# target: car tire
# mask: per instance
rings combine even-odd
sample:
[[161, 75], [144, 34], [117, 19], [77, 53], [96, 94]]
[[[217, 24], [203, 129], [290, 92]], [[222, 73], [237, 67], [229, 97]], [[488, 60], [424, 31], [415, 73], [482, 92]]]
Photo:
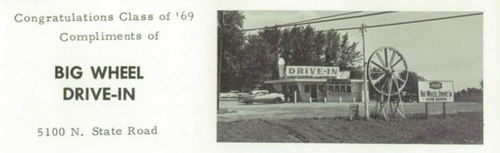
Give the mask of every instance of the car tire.
[[275, 103], [279, 104], [283, 102], [284, 101], [280, 98], [275, 98], [274, 101]]

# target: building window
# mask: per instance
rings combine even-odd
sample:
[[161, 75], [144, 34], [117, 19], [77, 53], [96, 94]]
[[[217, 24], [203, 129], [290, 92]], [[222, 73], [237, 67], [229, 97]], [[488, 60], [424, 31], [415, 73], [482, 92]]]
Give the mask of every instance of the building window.
[[328, 87], [330, 92], [339, 93], [351, 93], [352, 91], [350, 82], [343, 82], [337, 81], [339, 82], [331, 82]]
[[310, 92], [310, 86], [309, 85], [305, 85], [305, 92], [308, 93]]
[[325, 92], [324, 85], [319, 85], [319, 88], [320, 92]]

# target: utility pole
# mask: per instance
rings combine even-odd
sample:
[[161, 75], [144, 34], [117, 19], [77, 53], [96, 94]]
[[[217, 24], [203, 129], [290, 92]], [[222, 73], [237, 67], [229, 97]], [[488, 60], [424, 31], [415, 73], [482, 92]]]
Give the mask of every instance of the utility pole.
[[223, 36], [222, 32], [224, 27], [224, 12], [222, 11], [218, 11], [219, 22], [218, 25], [220, 29], [220, 36], [218, 39], [219, 43], [218, 41], [218, 61], [217, 69], [218, 67], [217, 84], [217, 93], [218, 91], [217, 100], [217, 113], [219, 113], [219, 104], [220, 98], [219, 100], [221, 81], [221, 64], [222, 58], [221, 60], [223, 49]]
[[364, 34], [366, 30], [365, 26], [367, 26], [363, 23], [360, 30], [362, 35], [363, 47], [363, 83], [364, 89], [363, 87], [364, 92], [362, 93], [364, 93], [363, 97], [366, 120], [369, 120], [370, 118], [368, 102], [369, 102], [369, 93], [367, 79], [368, 76], [367, 71], [368, 68], [367, 65], [365, 58], [365, 36]]

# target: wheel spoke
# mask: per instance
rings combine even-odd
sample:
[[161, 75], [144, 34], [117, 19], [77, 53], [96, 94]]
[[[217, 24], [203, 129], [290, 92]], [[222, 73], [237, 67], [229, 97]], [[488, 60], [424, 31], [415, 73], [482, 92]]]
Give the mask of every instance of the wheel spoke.
[[397, 64], [403, 60], [403, 58], [401, 56], [398, 61], [397, 61], [393, 64], [391, 65], [391, 69], [392, 68], [397, 65]]
[[[384, 63], [384, 61], [379, 53], [380, 52], [376, 52], [376, 54], [378, 58], [380, 63]], [[384, 65], [384, 68], [388, 66], [386, 65]], [[382, 67], [382, 69], [383, 69], [383, 68]]]
[[395, 51], [392, 51], [391, 57], [389, 63], [389, 65], [392, 65], [395, 57], [395, 53], [396, 55]]
[[398, 76], [396, 76], [396, 78], [404, 83], [406, 81], [404, 80]]
[[377, 78], [378, 79], [373, 80], [373, 84], [374, 84], [378, 83], [381, 79], [385, 77], [385, 74], [382, 75]]
[[381, 66], [373, 61], [370, 62], [372, 63], [376, 66], [383, 70], [385, 68]]
[[385, 59], [384, 57], [385, 65], [387, 68], [389, 64], [388, 63], [387, 49], [388, 48], [384, 48], [384, 55]]

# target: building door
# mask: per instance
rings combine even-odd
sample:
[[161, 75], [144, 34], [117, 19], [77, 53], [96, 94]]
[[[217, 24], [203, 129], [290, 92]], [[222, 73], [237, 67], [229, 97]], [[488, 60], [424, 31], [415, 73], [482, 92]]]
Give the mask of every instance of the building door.
[[313, 84], [312, 86], [311, 84], [311, 90], [310, 88], [311, 94], [311, 98], [316, 101], [317, 99], [317, 93], [318, 95], [317, 90], [317, 85]]

